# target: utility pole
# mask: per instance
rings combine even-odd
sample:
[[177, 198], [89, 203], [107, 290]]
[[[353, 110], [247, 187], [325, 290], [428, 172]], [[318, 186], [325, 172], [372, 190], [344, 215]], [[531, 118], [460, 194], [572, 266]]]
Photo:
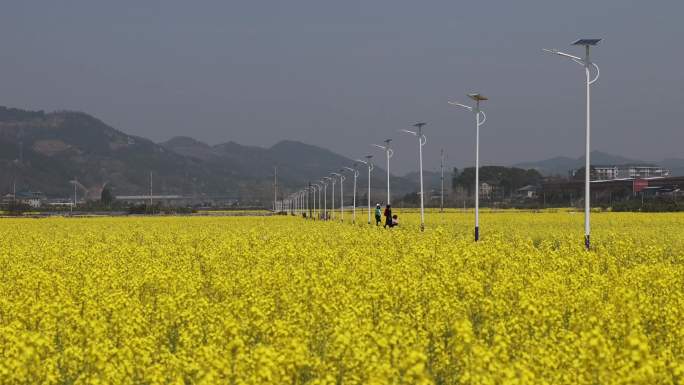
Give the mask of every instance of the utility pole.
[[276, 205], [277, 199], [277, 166], [275, 166], [274, 169], [274, 211], [277, 211]]
[[77, 184], [78, 182], [76, 177], [74, 177], [73, 186], [74, 186], [73, 197], [73, 203], [71, 206], [70, 213], [73, 214], [73, 210], [76, 205], [77, 201]]
[[24, 130], [25, 129], [21, 128], [19, 134], [19, 164], [22, 165], [23, 165], [23, 144], [24, 134]]
[[441, 149], [440, 158], [440, 171], [441, 175], [440, 179], [441, 183], [440, 202], [440, 212], [443, 212], [444, 206], [444, 149]]
[[150, 210], [153, 204], [153, 197], [152, 199], [153, 191], [153, 183], [152, 176], [152, 172], [151, 170], [149, 175], [150, 185], [150, 198], [149, 196], [150, 204]]

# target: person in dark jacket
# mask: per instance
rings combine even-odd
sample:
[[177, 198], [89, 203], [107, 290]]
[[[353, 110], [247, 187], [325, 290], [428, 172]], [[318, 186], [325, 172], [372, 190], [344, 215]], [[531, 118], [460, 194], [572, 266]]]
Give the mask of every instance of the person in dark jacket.
[[389, 225], [390, 229], [392, 226], [392, 216], [391, 205], [389, 204], [387, 204], [385, 210], [384, 209], [385, 222], [384, 226], [386, 229]]

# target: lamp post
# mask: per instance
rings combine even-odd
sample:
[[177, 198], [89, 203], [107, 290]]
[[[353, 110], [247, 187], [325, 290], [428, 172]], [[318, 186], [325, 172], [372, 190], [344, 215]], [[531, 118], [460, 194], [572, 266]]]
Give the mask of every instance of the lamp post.
[[[585, 212], [584, 224], [585, 234], [584, 240], [586, 250], [590, 250], [590, 201], [591, 197], [590, 192], [590, 180], [591, 176], [590, 165], [590, 145], [591, 123], [591, 85], [598, 80], [600, 72], [598, 65], [592, 62], [590, 58], [590, 47], [597, 45], [602, 39], [580, 39], [572, 43], [572, 45], [583, 46], [586, 55], [582, 58], [556, 50], [543, 49], [544, 51], [571, 59], [574, 62], [584, 67], [586, 79], [586, 119], [585, 142]], [[591, 73], [595, 70], [595, 76]]]
[[318, 218], [321, 219], [322, 219], [322, 214], [321, 195], [323, 189], [322, 184], [317, 184], [318, 188]]
[[374, 166], [371, 160], [373, 156], [374, 155], [366, 155], [366, 161], [358, 159], [356, 161], [367, 165], [368, 171], [368, 190], [367, 194], [368, 208], [368, 223], [370, 226], [371, 222], [371, 171], [373, 170]]
[[427, 123], [417, 123], [412, 126], [416, 127], [416, 131], [412, 131], [404, 129], [400, 130], [403, 132], [414, 135], [418, 138], [419, 150], [419, 159], [420, 193], [421, 226], [421, 231], [424, 231], [424, 198], [423, 179], [423, 175], [422, 148], [426, 143], [426, 138], [423, 132], [423, 128]]
[[[334, 178], [336, 177], [340, 179], [340, 220], [343, 220], [343, 213], [342, 209], [343, 205], [343, 194], [342, 196], [343, 190], [343, 176], [339, 173], [334, 172], [330, 175]], [[332, 208], [334, 212], [334, 204]]]
[[332, 219], [334, 218], [335, 204], [335, 185], [336, 181], [335, 177], [335, 173], [331, 173], [329, 179], [330, 177], [331, 187], [331, 207], [330, 218]]
[[390, 144], [393, 139], [387, 139], [384, 141], [385, 145], [384, 146], [375, 144], [373, 146], [383, 150], [385, 152], [386, 156], [387, 183], [387, 199], [386, 204], [389, 205], [390, 203], [390, 159], [393, 155], [394, 151], [391, 149]]
[[478, 93], [472, 93], [467, 96], [476, 102], [475, 108], [455, 102], [449, 102], [449, 104], [462, 107], [474, 113], [476, 118], [476, 138], [475, 153], [476, 157], [475, 166], [475, 237], [475, 242], [479, 241], [479, 185], [479, 136], [480, 126], [483, 125], [486, 120], [486, 114], [480, 110], [480, 102], [483, 101], [488, 100], [488, 98]]
[[318, 185], [314, 183], [312, 185], [311, 183], [312, 197], [312, 210], [313, 208], [312, 219], [316, 220], [315, 219], [318, 214], [317, 212], [316, 199], [316, 191], [318, 187]]
[[335, 175], [340, 179], [340, 221], [343, 221], [344, 211], [344, 200], [343, 187], [343, 183], [346, 178], [347, 177], [343, 174], [344, 170], [345, 169], [341, 169], [339, 173], [332, 173]]
[[359, 175], [359, 172], [355, 164], [353, 168], [349, 167], [345, 167], [343, 168], [351, 172], [354, 178], [353, 187], [353, 204], [352, 221], [355, 225], [356, 211], [356, 201], [357, 183], [357, 179]]
[[324, 220], [328, 220], [327, 203], [327, 189], [328, 181], [331, 179], [328, 177], [323, 177], [321, 181], [324, 187], [324, 213], [323, 211]]

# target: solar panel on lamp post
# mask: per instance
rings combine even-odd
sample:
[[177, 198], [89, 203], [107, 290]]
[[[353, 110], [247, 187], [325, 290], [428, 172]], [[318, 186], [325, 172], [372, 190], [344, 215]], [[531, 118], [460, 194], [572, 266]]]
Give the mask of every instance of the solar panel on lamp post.
[[418, 138], [419, 150], [419, 171], [420, 179], [420, 203], [421, 223], [420, 227], [422, 232], [424, 229], [424, 194], [423, 183], [422, 148], [426, 143], [426, 138], [423, 132], [423, 128], [427, 123], [417, 123], [413, 125], [418, 130], [414, 131], [403, 129], [401, 131], [415, 136]]
[[[602, 39], [580, 39], [572, 43], [572, 45], [581, 46], [585, 47], [584, 54], [584, 58], [582, 58], [559, 51], [555, 49], [543, 49], [543, 51], [565, 57], [584, 67], [586, 79], [586, 118], [585, 141], [585, 210], [584, 226], [585, 230], [584, 242], [586, 250], [590, 250], [590, 235], [591, 231], [590, 220], [590, 206], [591, 196], [590, 192], [591, 166], [590, 158], [591, 118], [591, 85], [595, 83], [599, 78], [600, 72], [598, 65], [591, 61], [590, 56], [590, 47], [597, 45]], [[595, 76], [591, 73], [595, 71]]]
[[394, 151], [390, 146], [392, 139], [383, 140], [385, 144], [384, 146], [376, 144], [372, 145], [383, 150], [386, 155], [386, 160], [387, 182], [387, 198], [386, 205], [390, 205], [390, 159], [393, 155]]
[[356, 212], [356, 203], [357, 183], [357, 179], [359, 175], [359, 172], [356, 166], [356, 164], [355, 163], [353, 168], [349, 167], [344, 167], [344, 168], [352, 173], [354, 179], [353, 184], [353, 206], [352, 219], [352, 223], [355, 224]]
[[480, 191], [479, 184], [479, 136], [480, 126], [482, 126], [486, 120], [486, 114], [480, 108], [480, 102], [487, 100], [489, 99], [478, 93], [471, 93], [467, 96], [476, 102], [475, 107], [468, 106], [457, 102], [449, 102], [449, 104], [467, 109], [475, 114], [476, 120], [475, 166], [475, 222], [474, 237], [476, 242], [479, 241], [479, 195]]
[[366, 155], [366, 161], [359, 159], [355, 160], [366, 165], [368, 169], [368, 189], [367, 196], [368, 208], [367, 206], [368, 214], [368, 224], [371, 225], [371, 171], [373, 170], [374, 166], [371, 160], [374, 155]]

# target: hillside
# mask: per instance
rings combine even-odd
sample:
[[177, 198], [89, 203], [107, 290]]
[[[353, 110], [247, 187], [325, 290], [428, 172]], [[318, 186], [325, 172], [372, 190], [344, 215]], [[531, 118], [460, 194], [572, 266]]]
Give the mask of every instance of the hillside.
[[[556, 157], [539, 161], [524, 162], [513, 165], [525, 169], [534, 169], [547, 176], [555, 175], [566, 176], [571, 169], [576, 169], [584, 166], [585, 160], [584, 155], [577, 158], [561, 157]], [[672, 158], [657, 162], [639, 160], [611, 154], [599, 151], [591, 151], [591, 161], [592, 165], [613, 165], [636, 164], [656, 164], [671, 169], [674, 176], [679, 176], [684, 175], [684, 159], [678, 159]]]
[[[282, 141], [269, 148], [246, 146], [233, 142], [229, 142], [212, 146], [188, 137], [176, 137], [159, 145], [148, 139], [126, 134], [89, 115], [79, 112], [64, 111], [48, 113], [0, 107], [0, 193], [7, 194], [15, 183], [17, 190], [41, 191], [52, 197], [67, 197], [73, 192], [73, 185], [69, 182], [75, 178], [86, 187], [91, 198], [96, 199], [105, 183], [118, 195], [148, 194], [150, 171], [153, 176], [155, 194], [171, 194], [201, 196], [224, 196], [253, 201], [267, 201], [271, 200], [274, 165], [278, 167], [280, 191], [303, 186], [344, 166], [354, 164], [352, 160], [322, 148], [293, 141]], [[404, 193], [412, 188], [412, 184], [398, 176], [392, 181], [397, 193]], [[376, 167], [372, 183], [380, 189], [384, 185], [383, 170]]]

